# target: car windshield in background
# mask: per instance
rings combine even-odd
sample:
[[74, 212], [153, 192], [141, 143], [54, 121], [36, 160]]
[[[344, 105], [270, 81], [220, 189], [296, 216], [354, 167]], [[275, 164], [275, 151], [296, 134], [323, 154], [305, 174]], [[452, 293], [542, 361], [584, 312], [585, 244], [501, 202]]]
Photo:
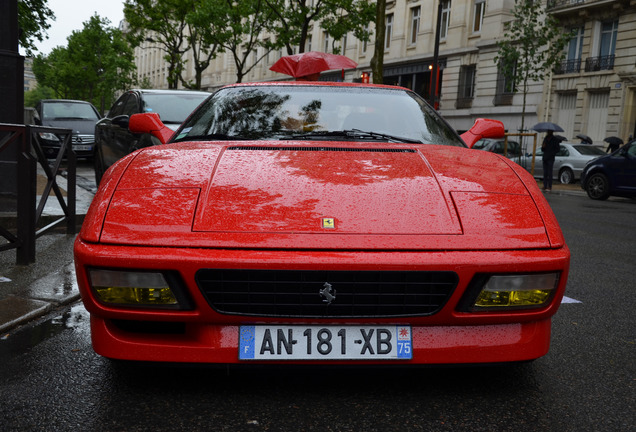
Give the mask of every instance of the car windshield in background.
[[352, 140], [400, 142], [416, 142], [456, 146], [465, 146], [452, 128], [416, 94], [399, 89], [288, 85], [229, 87], [220, 90], [196, 111], [193, 115], [181, 128], [175, 141], [230, 139], [269, 140], [284, 140], [289, 139], [343, 141]]
[[98, 114], [94, 110], [89, 104], [69, 102], [47, 102], [42, 105], [43, 121], [68, 120], [91, 120], [95, 121], [99, 120]]
[[573, 146], [580, 154], [590, 156], [602, 156], [606, 154], [603, 150], [597, 147], [589, 145], [575, 145]]
[[145, 93], [143, 99], [143, 112], [155, 112], [159, 114], [163, 123], [182, 123], [192, 111], [204, 101], [210, 95], [205, 93], [189, 93], [185, 92], [182, 94], [159, 94]]

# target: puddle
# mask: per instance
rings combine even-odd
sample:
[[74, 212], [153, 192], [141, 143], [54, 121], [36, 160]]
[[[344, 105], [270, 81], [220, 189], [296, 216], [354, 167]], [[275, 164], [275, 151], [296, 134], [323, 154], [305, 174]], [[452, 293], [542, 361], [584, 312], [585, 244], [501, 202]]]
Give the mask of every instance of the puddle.
[[0, 364], [9, 359], [29, 352], [34, 347], [67, 329], [72, 329], [75, 331], [90, 334], [89, 319], [89, 314], [81, 302], [33, 323], [28, 324], [13, 331], [0, 334]]

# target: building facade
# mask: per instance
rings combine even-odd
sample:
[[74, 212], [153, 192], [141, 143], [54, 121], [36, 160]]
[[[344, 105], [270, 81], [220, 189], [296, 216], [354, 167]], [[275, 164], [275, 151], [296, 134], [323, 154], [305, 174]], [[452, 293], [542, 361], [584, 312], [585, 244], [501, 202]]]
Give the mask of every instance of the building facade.
[[550, 0], [548, 11], [556, 16], [566, 28], [573, 30], [574, 35], [567, 49], [566, 58], [546, 85], [546, 93], [550, 95], [543, 114], [563, 127], [568, 138], [581, 133], [590, 136], [596, 145], [603, 145], [603, 138], [610, 136], [617, 136], [624, 140], [636, 135], [636, 0]]
[[[469, 129], [476, 118], [487, 117], [502, 120], [508, 132], [519, 132], [522, 126], [523, 94], [512, 91], [494, 61], [498, 51], [496, 43], [504, 32], [504, 23], [512, 19], [513, 0], [387, 0], [383, 82], [410, 88], [430, 101], [432, 92], [441, 114], [460, 132]], [[604, 23], [614, 16], [617, 21], [616, 29], [614, 69], [589, 72], [567, 70], [569, 63], [564, 64], [568, 73], [555, 75], [543, 82], [532, 82], [527, 97], [523, 124], [526, 131], [535, 122], [548, 120], [567, 124], [566, 135], [571, 140], [576, 133], [585, 133], [601, 140], [604, 133], [624, 135], [633, 124], [634, 108], [634, 64], [636, 41], [636, 21], [633, 16], [634, 0], [550, 0], [548, 11], [563, 19], [568, 29], [578, 25], [584, 27], [580, 46], [585, 56], [602, 57], [606, 44], [605, 35], [610, 32]], [[340, 40], [333, 41], [317, 26], [312, 27], [305, 51], [333, 52], [335, 48], [358, 63], [358, 69], [345, 71], [344, 81], [358, 80], [363, 72], [371, 73], [370, 62], [374, 51], [373, 42], [363, 42], [350, 35]], [[139, 79], [156, 88], [165, 88], [167, 71], [162, 52], [153, 42], [147, 41], [135, 51]], [[203, 90], [211, 90], [236, 81], [236, 71], [231, 55], [220, 53], [204, 73], [202, 84]], [[256, 66], [244, 77], [244, 81], [265, 81], [290, 79], [268, 69], [285, 53], [281, 50], [266, 54], [258, 51], [251, 54]], [[431, 71], [434, 55], [438, 8], [442, 8], [438, 60], [439, 76], [432, 77]], [[607, 18], [597, 18], [593, 5], [583, 16], [577, 10], [586, 10], [589, 2], [609, 14]], [[185, 80], [193, 80], [194, 74], [190, 57], [186, 55]], [[342, 80], [340, 71], [322, 74], [322, 80]], [[624, 107], [631, 104], [630, 114], [623, 113]], [[437, 84], [431, 89], [431, 79]]]

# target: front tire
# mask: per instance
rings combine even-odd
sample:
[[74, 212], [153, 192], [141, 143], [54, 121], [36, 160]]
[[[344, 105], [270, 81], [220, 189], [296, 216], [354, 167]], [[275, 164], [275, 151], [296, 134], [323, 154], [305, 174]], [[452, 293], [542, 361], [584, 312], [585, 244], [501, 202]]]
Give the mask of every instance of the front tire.
[[604, 174], [600, 173], [594, 173], [587, 181], [585, 187], [587, 193], [590, 198], [596, 200], [605, 200], [610, 196], [609, 189], [609, 182], [607, 178]]
[[565, 168], [560, 171], [559, 175], [559, 179], [560, 183], [565, 184], [570, 184], [574, 182], [574, 176], [573, 171], [569, 168]]

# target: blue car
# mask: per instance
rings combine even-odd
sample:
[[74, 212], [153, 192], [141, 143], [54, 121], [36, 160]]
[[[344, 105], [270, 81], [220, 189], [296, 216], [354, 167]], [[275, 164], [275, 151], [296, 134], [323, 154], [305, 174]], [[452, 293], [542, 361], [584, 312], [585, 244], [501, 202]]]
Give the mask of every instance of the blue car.
[[581, 185], [591, 199], [600, 200], [604, 200], [611, 196], [632, 197], [636, 197], [636, 140], [634, 140], [620, 148], [620, 149], [608, 155], [590, 161], [585, 167], [582, 173], [581, 180]]

